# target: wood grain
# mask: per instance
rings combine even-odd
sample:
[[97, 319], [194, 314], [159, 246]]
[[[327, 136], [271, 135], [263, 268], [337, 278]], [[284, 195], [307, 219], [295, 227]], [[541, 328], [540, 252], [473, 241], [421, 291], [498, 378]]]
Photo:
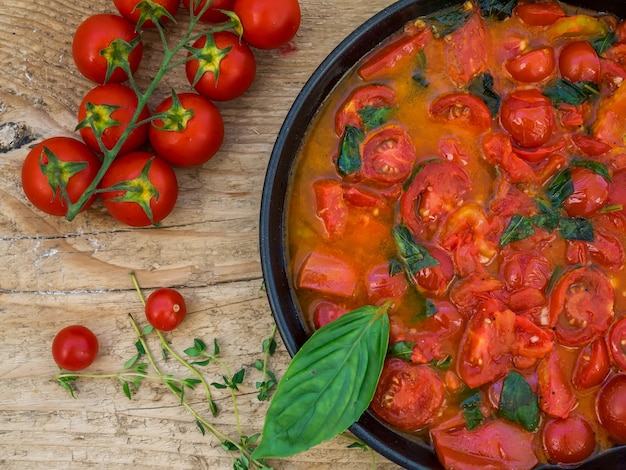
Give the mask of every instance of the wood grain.
[[[258, 247], [258, 216], [265, 169], [280, 125], [299, 90], [323, 58], [359, 24], [389, 4], [391, 0], [301, 0], [303, 21], [291, 51], [257, 51], [258, 73], [253, 87], [239, 99], [219, 105], [226, 123], [226, 140], [220, 153], [201, 168], [176, 170], [181, 189], [176, 209], [159, 228], [131, 229], [112, 221], [99, 203], [71, 222], [42, 214], [27, 201], [20, 187], [21, 163], [32, 143], [56, 135], [73, 135], [78, 104], [92, 85], [77, 72], [71, 56], [72, 31], [90, 14], [115, 11], [111, 0], [0, 0], [0, 251], [0, 465], [3, 469], [154, 468], [193, 469], [232, 469], [232, 461], [216, 440], [197, 431], [193, 419], [161, 384], [145, 381], [132, 401], [127, 399], [115, 379], [80, 379], [75, 400], [52, 379], [57, 369], [49, 353], [53, 335], [65, 325], [80, 323], [92, 328], [100, 340], [101, 353], [90, 371], [115, 373], [134, 352], [135, 337], [127, 315], [142, 319], [142, 308], [128, 273], [134, 271], [146, 293], [159, 286], [179, 287], [188, 300], [189, 317], [180, 329], [168, 336], [179, 351], [191, 345], [195, 337], [211, 342], [217, 337], [223, 359], [234, 370], [245, 368], [248, 375], [238, 397], [242, 429], [250, 435], [261, 431], [266, 404], [258, 401], [253, 383], [261, 377], [251, 364], [261, 356], [261, 344], [275, 326], [264, 294]], [[337, 438], [305, 453], [285, 460], [270, 462], [276, 468], [292, 469], [371, 468], [368, 453], [346, 449], [346, 441]], [[144, 60], [138, 80], [145, 87], [161, 60], [155, 33], [147, 31]], [[221, 412], [214, 421], [217, 426], [235, 436], [236, 425], [228, 396], [215, 392]], [[190, 89], [183, 73], [169, 76], [149, 102], [152, 107], [170, 91]], [[281, 342], [270, 366], [280, 378], [290, 360]], [[171, 33], [173, 41], [187, 21], [184, 14]], [[398, 468], [379, 456], [377, 469]], [[219, 380], [219, 370], [207, 369], [209, 380]], [[189, 396], [195, 406], [203, 407], [200, 394]]]

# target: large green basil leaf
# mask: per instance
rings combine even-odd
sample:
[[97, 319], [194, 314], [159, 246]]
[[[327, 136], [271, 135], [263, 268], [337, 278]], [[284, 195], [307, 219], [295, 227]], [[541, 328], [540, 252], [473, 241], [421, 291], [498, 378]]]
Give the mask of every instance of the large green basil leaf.
[[523, 376], [515, 371], [511, 371], [506, 378], [503, 384], [499, 407], [500, 415], [511, 421], [519, 423], [527, 430], [532, 432], [537, 429], [539, 422], [539, 405], [537, 396], [532, 391], [531, 387]]
[[389, 321], [387, 313], [389, 303], [379, 307], [365, 306], [344, 315], [316, 331], [305, 343], [293, 358], [277, 388], [266, 415], [261, 442], [253, 453], [252, 458], [288, 457], [304, 451], [334, 437], [345, 430], [356, 421], [368, 407], [374, 395], [387, 351], [389, 338]]

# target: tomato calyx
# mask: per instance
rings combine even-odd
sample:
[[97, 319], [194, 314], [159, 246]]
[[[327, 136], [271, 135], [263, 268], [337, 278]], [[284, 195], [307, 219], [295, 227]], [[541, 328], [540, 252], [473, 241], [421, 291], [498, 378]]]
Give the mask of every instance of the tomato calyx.
[[86, 118], [76, 126], [75, 130], [79, 130], [83, 128], [91, 128], [98, 139], [101, 146], [104, 147], [100, 140], [107, 128], [121, 125], [121, 121], [115, 120], [112, 116], [113, 113], [122, 106], [103, 104], [96, 104], [89, 102], [85, 104], [86, 110]]
[[59, 159], [49, 148], [44, 146], [40, 159], [40, 167], [42, 172], [46, 177], [51, 188], [55, 196], [60, 193], [62, 201], [65, 201], [69, 206], [71, 201], [67, 191], [67, 186], [71, 177], [77, 174], [89, 165], [83, 161], [70, 161], [64, 162]]
[[150, 179], [149, 173], [154, 157], [152, 157], [146, 163], [137, 177], [130, 180], [120, 182], [108, 188], [103, 189], [103, 192], [116, 191], [125, 191], [122, 195], [110, 199], [111, 201], [120, 202], [133, 202], [139, 205], [148, 217], [150, 222], [154, 223], [154, 218], [150, 202], [152, 198], [159, 199], [159, 193], [157, 189]]
[[[139, 18], [135, 29], [138, 30], [146, 23], [156, 25], [159, 27], [163, 27], [166, 22], [170, 21], [175, 24], [176, 21], [173, 15], [162, 5], [151, 0], [141, 0], [134, 8], [139, 11]], [[165, 17], [168, 21], [164, 20]]]
[[[172, 102], [170, 108], [164, 112], [158, 115], [156, 113], [153, 117], [152, 125], [157, 129], [167, 131], [182, 131], [186, 129], [189, 121], [194, 115], [194, 110], [190, 108], [185, 108], [182, 104], [178, 96], [174, 90], [172, 90]], [[155, 119], [159, 119], [164, 123], [160, 126], [156, 124]]]
[[213, 34], [205, 34], [205, 43], [202, 47], [196, 48], [192, 46], [185, 46], [185, 48], [190, 54], [188, 60], [196, 59], [199, 65], [191, 87], [195, 87], [205, 73], [212, 73], [215, 77], [216, 83], [219, 81], [220, 63], [228, 54], [232, 50], [232, 46], [221, 49], [217, 46]]
[[107, 63], [107, 68], [104, 83], [107, 83], [114, 71], [118, 68], [122, 69], [127, 75], [129, 78], [132, 74], [130, 63], [129, 56], [141, 42], [141, 36], [138, 35], [130, 42], [120, 38], [113, 40], [110, 45], [100, 51], [100, 55], [106, 59]]

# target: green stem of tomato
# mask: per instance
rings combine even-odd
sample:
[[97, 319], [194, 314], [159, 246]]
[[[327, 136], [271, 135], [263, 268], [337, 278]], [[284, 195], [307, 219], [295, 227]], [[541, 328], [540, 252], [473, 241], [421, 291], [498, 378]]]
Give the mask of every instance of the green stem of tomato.
[[[221, 31], [232, 28], [236, 28], [239, 24], [234, 19], [198, 35], [191, 34], [201, 15], [213, 2], [208, 2], [198, 15], [192, 15], [190, 23], [183, 38], [171, 49], [165, 45], [163, 61], [152, 81], [144, 93], [139, 91], [133, 77], [129, 74], [130, 83], [138, 98], [137, 108], [129, 123], [116, 144], [112, 149], [107, 149], [99, 142], [100, 146], [103, 150], [103, 159], [102, 164], [94, 179], [75, 203], [70, 204], [65, 218], [70, 222], [78, 215], [87, 202], [97, 190], [100, 183], [106, 172], [118, 154], [122, 146], [132, 131], [139, 125], [138, 120], [140, 115], [165, 74], [172, 69], [171, 64], [176, 55], [191, 40], [204, 34]], [[173, 64], [177, 66], [185, 61], [178, 61]], [[164, 35], [162, 40], [167, 44]]]

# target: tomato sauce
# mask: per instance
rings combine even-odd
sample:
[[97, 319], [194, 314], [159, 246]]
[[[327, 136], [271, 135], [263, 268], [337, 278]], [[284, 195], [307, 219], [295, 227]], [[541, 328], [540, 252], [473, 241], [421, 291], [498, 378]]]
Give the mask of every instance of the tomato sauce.
[[[625, 443], [626, 416], [610, 410], [619, 407], [612, 394], [601, 392], [614, 377], [621, 378], [626, 361], [621, 329], [614, 327], [626, 313], [625, 231], [626, 133], [626, 27], [617, 19], [550, 1], [537, 3], [519, 2], [512, 11], [492, 16], [470, 1], [443, 14], [414, 20], [368, 55], [340, 82], [319, 111], [303, 142], [289, 193], [287, 239], [294, 290], [311, 331], [355, 308], [391, 301], [389, 354], [371, 410], [386, 423], [417, 435], [433, 448], [446, 468], [531, 468], [541, 462], [575, 464], [602, 450]], [[571, 428], [584, 435], [573, 438], [564, 431]]]

